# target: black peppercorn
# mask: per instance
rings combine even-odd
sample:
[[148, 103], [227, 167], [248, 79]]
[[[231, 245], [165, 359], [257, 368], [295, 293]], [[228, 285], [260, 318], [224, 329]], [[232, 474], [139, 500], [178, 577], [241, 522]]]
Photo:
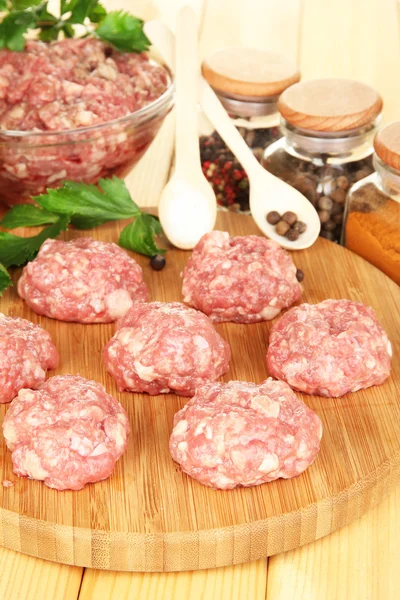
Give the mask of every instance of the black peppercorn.
[[301, 221], [296, 221], [292, 227], [295, 230], [299, 232], [299, 234], [301, 234], [305, 232], [307, 228], [307, 224]]
[[290, 229], [290, 225], [286, 222], [281, 220], [276, 225], [275, 229], [277, 234], [283, 236], [285, 236], [289, 229]]
[[291, 241], [295, 241], [299, 238], [300, 234], [299, 231], [293, 228], [291, 228], [287, 231], [286, 236], [286, 238]]
[[266, 218], [268, 223], [272, 225], [274, 225], [278, 223], [281, 219], [281, 218], [280, 214], [276, 211], [271, 211], [267, 214]]
[[163, 269], [164, 268], [166, 264], [166, 260], [164, 256], [162, 255], [156, 255], [150, 258], [150, 265], [153, 270], [159, 271]]
[[304, 273], [301, 269], [297, 269], [296, 273], [296, 277], [299, 282], [303, 281], [304, 277]]
[[294, 224], [297, 220], [297, 216], [294, 212], [290, 211], [286, 211], [282, 216], [282, 220], [290, 225], [290, 226]]

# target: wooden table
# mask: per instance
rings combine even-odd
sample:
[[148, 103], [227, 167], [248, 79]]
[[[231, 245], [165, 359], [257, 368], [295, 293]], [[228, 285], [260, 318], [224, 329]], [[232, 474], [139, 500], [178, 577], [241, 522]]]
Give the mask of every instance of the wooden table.
[[[317, 542], [288, 553], [254, 563], [206, 571], [171, 574], [129, 574], [97, 571], [55, 564], [0, 548], [0, 600], [124, 600], [221, 600], [261, 599], [274, 600], [397, 600], [400, 596], [400, 580], [397, 573], [400, 550], [400, 489], [396, 488], [382, 504], [351, 525]], [[197, 12], [201, 24], [200, 39], [201, 55], [219, 46], [240, 44], [281, 52], [298, 60], [304, 79], [325, 76], [355, 78], [371, 84], [381, 92], [385, 102], [384, 122], [400, 119], [400, 110], [394, 82], [400, 71], [399, 4], [394, 0], [250, 0], [109, 0], [103, 3], [113, 8], [128, 8], [143, 19], [162, 17], [173, 29], [177, 9], [183, 4], [191, 4]], [[172, 122], [168, 120], [147, 154], [127, 180], [134, 199], [143, 206], [156, 205], [171, 168], [173, 139]], [[154, 165], [157, 165], [159, 176], [154, 178]]]

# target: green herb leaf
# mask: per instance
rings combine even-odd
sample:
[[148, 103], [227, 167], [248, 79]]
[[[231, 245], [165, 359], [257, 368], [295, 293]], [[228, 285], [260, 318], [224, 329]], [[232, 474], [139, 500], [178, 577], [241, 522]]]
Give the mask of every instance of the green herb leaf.
[[133, 201], [124, 182], [116, 177], [112, 179], [100, 179], [98, 184], [101, 189], [93, 185], [66, 181], [63, 187], [54, 190], [50, 188], [46, 194], [33, 198], [41, 207], [52, 213], [69, 215], [73, 225], [81, 229], [88, 229], [108, 221], [132, 217], [140, 214], [140, 209]]
[[0, 24], [0, 48], [5, 47], [13, 51], [22, 51], [25, 46], [25, 39], [24, 35], [30, 28], [34, 28], [36, 23], [35, 16], [32, 11], [14, 11], [6, 15]]
[[58, 218], [58, 215], [48, 212], [30, 204], [26, 204], [22, 205], [17, 205], [9, 210], [0, 222], [0, 225], [7, 229], [14, 229], [20, 227], [39, 226], [57, 222]]
[[89, 16], [90, 21], [93, 23], [98, 23], [102, 21], [105, 17], [107, 13], [106, 9], [99, 3], [97, 3], [95, 7], [93, 9], [88, 16]]
[[24, 10], [28, 8], [39, 6], [42, 2], [44, 0], [11, 0], [11, 6], [13, 10]]
[[56, 238], [60, 233], [68, 228], [69, 220], [68, 216], [62, 216], [53, 224], [45, 228], [36, 236], [24, 238], [0, 231], [0, 261], [5, 267], [22, 265], [34, 258], [43, 242], [49, 238]]
[[[98, 4], [98, 0], [69, 0], [61, 3], [61, 7], [62, 15], [70, 12], [71, 14], [67, 21], [74, 24], [83, 24], [86, 18], [90, 18], [92, 13], [96, 14], [96, 8]], [[103, 9], [103, 10], [105, 14], [105, 9]]]
[[6, 11], [8, 7], [7, 4], [7, 0], [0, 0], [0, 11]]
[[119, 241], [119, 245], [125, 248], [151, 257], [157, 254], [161, 254], [166, 252], [166, 250], [157, 246], [154, 237], [162, 233], [162, 229], [159, 220], [155, 217], [146, 213], [141, 213], [132, 223], [125, 227], [121, 233]]
[[107, 14], [95, 31], [97, 37], [112, 44], [120, 51], [139, 52], [149, 49], [150, 42], [143, 31], [143, 21], [123, 11], [113, 11]]
[[11, 285], [12, 285], [12, 281], [10, 276], [5, 267], [1, 264], [0, 265], [0, 296], [1, 296], [4, 290]]

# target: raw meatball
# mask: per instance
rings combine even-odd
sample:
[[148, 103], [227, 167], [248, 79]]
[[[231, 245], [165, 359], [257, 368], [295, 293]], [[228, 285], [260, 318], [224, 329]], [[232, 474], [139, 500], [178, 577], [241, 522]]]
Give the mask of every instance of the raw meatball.
[[35, 389], [39, 387], [45, 379], [47, 370], [56, 368], [59, 361], [59, 356], [56, 348], [52, 342], [50, 334], [39, 326], [20, 318], [7, 317], [0, 312], [0, 403], [10, 402], [22, 388], [30, 388]]
[[299, 399], [286, 384], [268, 379], [261, 384], [233, 381], [226, 383], [206, 384], [197, 389], [196, 395], [175, 415], [173, 431], [170, 440], [170, 451], [173, 459], [180, 464], [183, 471], [204, 485], [219, 489], [230, 489], [240, 486], [252, 486], [269, 482], [281, 477], [286, 479], [299, 475], [313, 462], [319, 450], [322, 433], [322, 425], [318, 416]]
[[183, 290], [184, 301], [205, 313], [215, 322], [232, 321], [239, 323], [251, 323], [274, 318], [282, 309], [291, 305], [300, 297], [302, 289], [296, 278], [296, 268], [290, 256], [275, 242], [259, 236], [230, 237], [227, 232], [213, 231], [203, 236], [195, 248], [183, 272]]
[[69, 242], [58, 240], [47, 240], [42, 246], [36, 259], [29, 263], [24, 269], [18, 284], [18, 293], [36, 313], [63, 321], [73, 321], [83, 323], [106, 323], [114, 321], [123, 316], [135, 302], [147, 301], [148, 294], [141, 267], [122, 249], [115, 244], [96, 241], [90, 238], [79, 238]]
[[294, 388], [307, 393], [330, 397], [339, 397], [343, 394], [383, 383], [390, 373], [392, 350], [390, 342], [385, 332], [379, 323], [373, 309], [360, 303], [347, 300], [327, 300], [316, 305], [303, 304], [288, 311], [273, 327], [271, 331], [267, 356], [267, 366], [270, 374], [277, 378], [285, 381]]
[[84, 487], [86, 483], [94, 483], [105, 479], [111, 475], [116, 462], [126, 449], [130, 429], [127, 415], [122, 406], [99, 384], [79, 376], [65, 375], [51, 378], [37, 391], [23, 389], [12, 403], [4, 419], [3, 432], [8, 447], [12, 452], [13, 469], [15, 474], [44, 481], [47, 486], [60, 490], [78, 490]]
[[174, 392], [179, 395], [186, 396], [194, 395], [197, 386], [216, 379], [228, 370], [230, 358], [230, 347], [215, 330], [209, 318], [199, 312], [180, 303], [167, 303], [155, 302], [134, 306], [118, 324], [118, 331], [105, 348], [104, 357], [106, 367], [109, 373], [114, 376], [120, 391], [125, 390], [155, 394]]

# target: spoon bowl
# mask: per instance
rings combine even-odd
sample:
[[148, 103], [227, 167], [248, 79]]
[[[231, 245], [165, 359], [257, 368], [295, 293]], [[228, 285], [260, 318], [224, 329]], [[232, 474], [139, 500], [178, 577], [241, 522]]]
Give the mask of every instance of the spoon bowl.
[[[292, 250], [298, 250], [310, 247], [316, 240], [320, 231], [320, 221], [317, 212], [311, 203], [299, 192], [293, 188], [290, 194], [286, 193], [287, 184], [281, 185], [282, 181], [275, 178], [271, 179], [270, 174], [259, 164], [259, 169], [252, 174], [250, 193], [250, 210], [255, 221], [260, 230], [268, 237], [276, 241], [283, 247]], [[306, 231], [301, 234], [297, 240], [291, 241], [277, 233], [274, 225], [267, 223], [266, 216], [271, 210], [275, 210], [282, 214], [289, 210], [297, 214], [298, 220], [304, 222], [307, 226]]]
[[174, 246], [185, 250], [193, 248], [204, 234], [212, 230], [215, 224], [217, 211], [214, 192], [204, 176], [187, 179], [181, 176], [173, 175], [163, 190], [158, 207], [160, 221], [167, 237]]

